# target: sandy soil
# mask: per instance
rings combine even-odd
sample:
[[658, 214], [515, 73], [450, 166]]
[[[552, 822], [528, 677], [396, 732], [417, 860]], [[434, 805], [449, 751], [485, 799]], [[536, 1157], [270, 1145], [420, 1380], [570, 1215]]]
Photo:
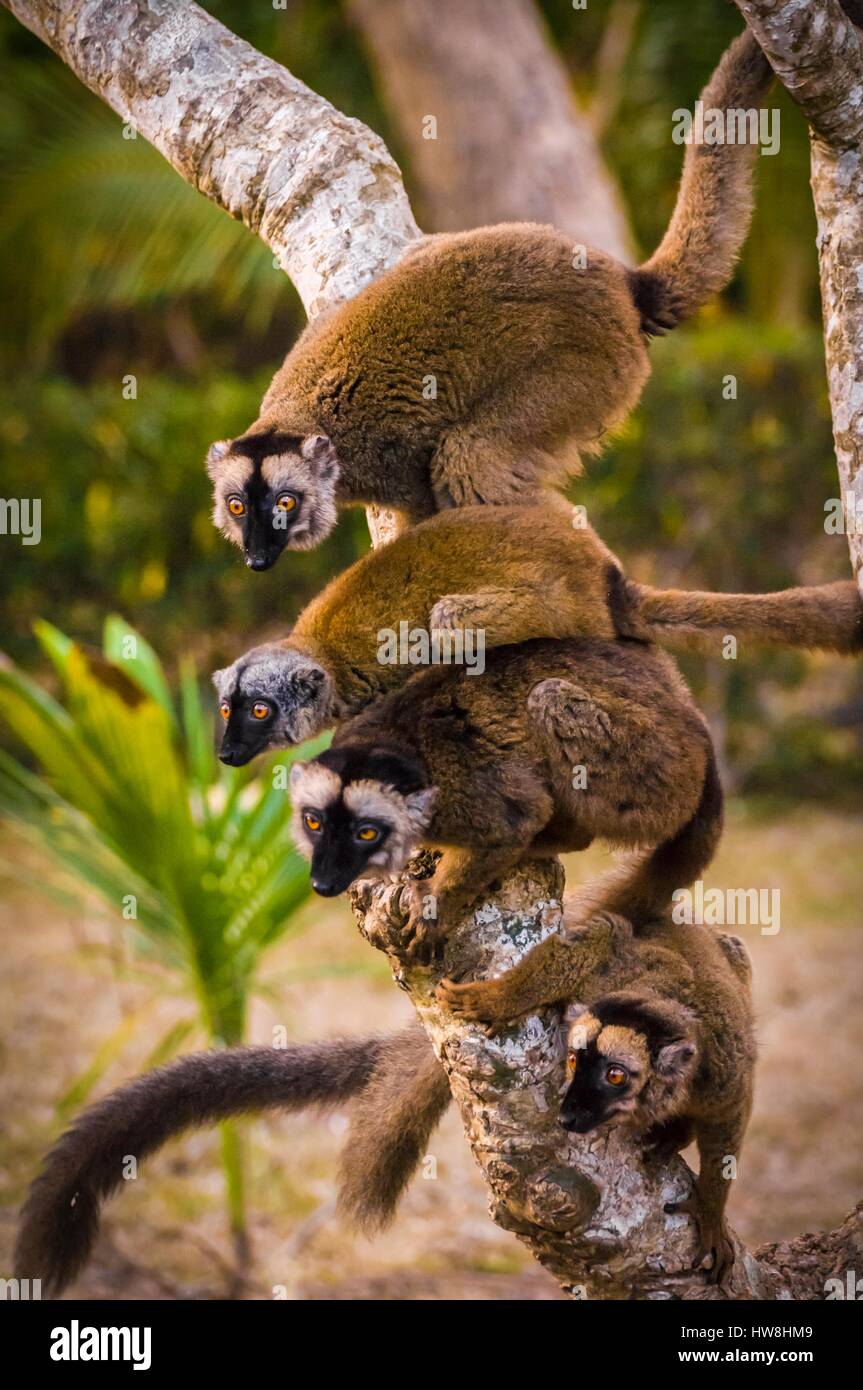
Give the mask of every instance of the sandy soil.
[[[99, 1299], [216, 1297], [350, 1299], [543, 1299], [559, 1297], [556, 1286], [511, 1236], [497, 1229], [486, 1215], [485, 1195], [455, 1114], [449, 1114], [432, 1142], [437, 1175], [416, 1181], [393, 1228], [372, 1243], [345, 1230], [332, 1213], [334, 1158], [346, 1118], [283, 1117], [248, 1123], [248, 1201], [254, 1258], [243, 1288], [236, 1288], [224, 1217], [216, 1138], [208, 1133], [177, 1142], [149, 1163], [109, 1208], [96, 1256], [69, 1296]], [[761, 1055], [755, 1112], [729, 1212], [736, 1227], [749, 1244], [836, 1224], [863, 1192], [861, 1049], [863, 1045], [863, 821], [807, 806], [768, 820], [737, 804], [709, 884], [724, 887], [775, 887], [781, 890], [781, 929], [775, 936], [741, 928], [754, 961]], [[164, 971], [129, 960], [97, 918], [82, 922], [14, 889], [0, 909], [4, 946], [0, 1002], [2, 1143], [0, 1147], [0, 1274], [9, 1273], [15, 1211], [46, 1145], [81, 1103], [71, 1088], [97, 1056], [107, 1064], [92, 1094], [102, 1094], [149, 1063], [159, 1039], [191, 1011]], [[314, 903], [302, 910], [296, 929], [267, 958], [262, 976], [267, 995], [254, 1003], [249, 1040], [269, 1042], [276, 1024], [297, 1040], [378, 1031], [400, 1026], [411, 1008], [354, 930], [346, 906]], [[600, 866], [606, 856], [592, 852], [566, 865], [573, 881]]]

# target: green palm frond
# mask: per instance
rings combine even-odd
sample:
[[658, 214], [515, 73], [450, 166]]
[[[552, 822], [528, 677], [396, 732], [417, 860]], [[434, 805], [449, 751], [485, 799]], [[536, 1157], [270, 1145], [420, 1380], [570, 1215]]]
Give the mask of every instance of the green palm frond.
[[[106, 622], [103, 654], [86, 651], [45, 622], [37, 624], [37, 637], [62, 681], [62, 699], [54, 699], [23, 671], [9, 664], [0, 670], [0, 713], [39, 771], [0, 751], [0, 814], [15, 824], [25, 842], [49, 857], [55, 872], [48, 887], [66, 894], [96, 895], [106, 912], [136, 941], [183, 971], [207, 1027], [221, 1037], [241, 1031], [249, 986], [258, 968], [262, 952], [282, 934], [309, 891], [307, 869], [290, 843], [287, 773], [293, 754], [271, 758], [258, 776], [253, 769], [239, 774], [222, 767], [214, 756], [212, 731], [192, 665], [187, 662], [181, 675], [179, 718], [157, 655], [121, 618], [113, 617]], [[12, 863], [6, 869], [24, 879], [33, 869]]]
[[0, 262], [6, 267], [4, 291], [8, 327], [17, 341], [33, 346], [51, 339], [75, 314], [96, 303], [100, 308], [138, 305], [201, 292], [260, 328], [288, 290], [284, 275], [274, 267], [271, 251], [182, 180], [143, 137], [132, 138], [128, 126], [94, 99], [85, 99], [69, 75], [52, 68], [50, 76], [32, 65], [23, 65], [15, 78], [29, 115], [28, 138], [0, 142]]

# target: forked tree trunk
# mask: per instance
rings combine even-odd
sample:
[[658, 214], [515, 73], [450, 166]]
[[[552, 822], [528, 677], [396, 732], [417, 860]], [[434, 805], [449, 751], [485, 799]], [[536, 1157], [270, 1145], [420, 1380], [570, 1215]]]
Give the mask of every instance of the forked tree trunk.
[[[438, 0], [349, 0], [348, 8], [366, 39], [385, 99], [410, 160], [420, 194], [421, 209], [432, 231], [449, 231], [506, 221], [553, 223], [587, 246], [594, 246], [626, 259], [631, 247], [627, 222], [614, 182], [599, 153], [591, 119], [577, 106], [565, 67], [551, 43], [533, 0], [465, 0], [443, 5]], [[572, 23], [578, 25], [580, 14], [573, 10]]]
[[[350, 296], [393, 263], [418, 233], [395, 164], [380, 140], [239, 39], [194, 4], [171, 0], [3, 0], [19, 19], [47, 42], [77, 75], [158, 147], [180, 175], [264, 239], [298, 288], [310, 316]], [[498, 1041], [441, 1013], [431, 1001], [435, 972], [405, 965], [397, 953], [398, 888], [375, 891], [357, 908], [361, 931], [390, 955], [399, 982], [408, 990], [449, 1073], [466, 1131], [489, 1189], [493, 1216], [579, 1297], [715, 1297], [702, 1274], [689, 1270], [694, 1236], [686, 1218], [665, 1216], [663, 1206], [686, 1192], [692, 1177], [680, 1158], [665, 1166], [648, 1166], [619, 1134], [590, 1142], [564, 1136], [556, 1121], [563, 1076], [561, 1043], [555, 1014], [536, 1015]], [[450, 974], [474, 967], [491, 974], [513, 963], [559, 923], [562, 874], [558, 864], [526, 865], [454, 930], [446, 965]], [[833, 1233], [804, 1237], [751, 1254], [739, 1247], [732, 1290], [736, 1296], [823, 1298], [825, 1280], [862, 1265], [859, 1211]], [[554, 86], [558, 76], [550, 67], [534, 73], [536, 86]], [[457, 15], [462, 0], [448, 0]], [[834, 0], [820, 0], [832, 15]]]

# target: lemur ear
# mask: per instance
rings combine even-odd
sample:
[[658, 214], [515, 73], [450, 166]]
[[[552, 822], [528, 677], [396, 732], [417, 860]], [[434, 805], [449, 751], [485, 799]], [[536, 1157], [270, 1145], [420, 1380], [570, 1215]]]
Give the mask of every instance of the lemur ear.
[[576, 1021], [588, 1011], [588, 1006], [584, 1004], [574, 1001], [567, 1004], [563, 1014], [563, 1024], [567, 1027]]
[[301, 445], [300, 454], [305, 460], [314, 465], [316, 470], [322, 477], [327, 478], [338, 469], [338, 462], [336, 453], [333, 443], [327, 435], [319, 434], [306, 436]]
[[430, 821], [434, 805], [438, 796], [438, 788], [433, 786], [409, 794], [406, 798], [406, 805], [414, 826], [419, 830], [425, 828]]
[[697, 1052], [696, 1044], [691, 1038], [679, 1038], [660, 1048], [655, 1061], [655, 1067], [657, 1074], [666, 1078], [676, 1078], [683, 1079], [691, 1073]]
[[228, 440], [221, 440], [215, 442], [210, 446], [206, 456], [205, 464], [207, 473], [211, 480], [215, 481], [218, 474], [217, 465], [230, 453], [232, 441]]
[[295, 689], [311, 696], [316, 695], [325, 683], [327, 678], [326, 672], [319, 667], [312, 665], [303, 667], [294, 677], [292, 682]]
[[221, 695], [225, 686], [227, 678], [229, 674], [230, 668], [223, 668], [213, 672], [211, 678], [213, 684], [217, 692]]

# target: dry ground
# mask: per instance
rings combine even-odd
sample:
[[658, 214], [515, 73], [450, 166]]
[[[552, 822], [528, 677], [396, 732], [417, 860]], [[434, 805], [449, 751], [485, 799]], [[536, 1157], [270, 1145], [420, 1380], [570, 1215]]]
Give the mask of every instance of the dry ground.
[[[709, 885], [781, 888], [781, 931], [773, 937], [742, 928], [754, 961], [761, 1056], [755, 1111], [730, 1212], [739, 1233], [751, 1244], [837, 1223], [863, 1192], [860, 1133], [863, 1110], [861, 987], [863, 983], [863, 820], [805, 805], [767, 819], [737, 803]], [[432, 1143], [437, 1177], [416, 1182], [393, 1229], [373, 1242], [351, 1235], [332, 1216], [334, 1155], [346, 1118], [284, 1117], [249, 1123], [247, 1191], [255, 1259], [241, 1296], [269, 1299], [278, 1285], [289, 1298], [555, 1298], [556, 1287], [512, 1237], [497, 1229], [486, 1215], [484, 1191], [454, 1113], [449, 1115]], [[8, 1274], [16, 1206], [58, 1124], [56, 1104], [125, 1018], [128, 1031], [93, 1093], [100, 1094], [147, 1064], [157, 1040], [190, 1009], [158, 971], [160, 989], [128, 972], [99, 921], [77, 921], [14, 889], [0, 910], [4, 944], [0, 1016], [2, 1044], [0, 1182], [0, 1274]], [[93, 1263], [70, 1293], [85, 1298], [223, 1298], [231, 1288], [230, 1243], [226, 1240], [216, 1139], [207, 1133], [176, 1143], [145, 1167], [108, 1209], [104, 1235]], [[411, 1008], [354, 930], [346, 906], [313, 902], [302, 911], [299, 932], [287, 938], [264, 962], [269, 997], [255, 1002], [250, 1040], [270, 1042], [276, 1024], [296, 1040], [386, 1030], [405, 1022]], [[593, 852], [567, 865], [573, 881], [607, 857]]]

